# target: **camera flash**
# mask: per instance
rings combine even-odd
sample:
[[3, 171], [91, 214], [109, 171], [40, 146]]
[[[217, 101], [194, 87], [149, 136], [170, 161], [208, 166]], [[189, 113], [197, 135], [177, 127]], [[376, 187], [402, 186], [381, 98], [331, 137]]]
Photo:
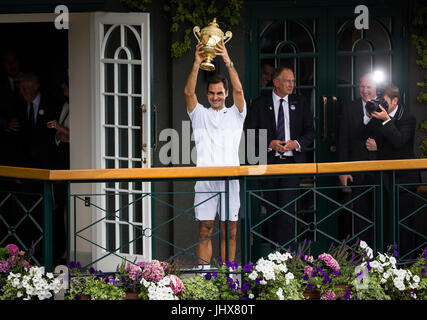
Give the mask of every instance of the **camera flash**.
[[378, 70], [374, 71], [373, 75], [373, 79], [375, 82], [376, 83], [382, 83], [384, 80], [385, 79], [384, 74], [382, 71]]

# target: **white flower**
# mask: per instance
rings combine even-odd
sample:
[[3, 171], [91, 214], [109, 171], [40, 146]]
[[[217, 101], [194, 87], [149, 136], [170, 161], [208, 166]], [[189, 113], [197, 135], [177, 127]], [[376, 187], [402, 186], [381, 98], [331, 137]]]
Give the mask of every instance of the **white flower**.
[[360, 244], [359, 244], [362, 249], [364, 249], [368, 247], [367, 243], [366, 242], [362, 240], [361, 242], [360, 240]]
[[380, 262], [384, 263], [386, 261], [386, 257], [382, 254], [380, 252], [379, 257]]
[[279, 288], [276, 293], [276, 294], [279, 298], [279, 300], [284, 300], [283, 291], [283, 289], [281, 288]]
[[374, 269], [376, 269], [380, 266], [378, 261], [374, 260], [375, 261], [370, 262], [370, 266]]
[[249, 279], [255, 281], [257, 279], [258, 275], [258, 274], [255, 270], [251, 272], [248, 277]]
[[250, 293], [252, 294], [249, 294], [248, 298], [251, 299], [255, 298], [254, 297], [254, 294]]
[[366, 251], [367, 256], [371, 259], [373, 258], [373, 250], [371, 248], [367, 247], [365, 251]]
[[416, 274], [413, 278], [413, 282], [414, 280], [417, 284], [420, 280], [420, 277], [417, 275]]

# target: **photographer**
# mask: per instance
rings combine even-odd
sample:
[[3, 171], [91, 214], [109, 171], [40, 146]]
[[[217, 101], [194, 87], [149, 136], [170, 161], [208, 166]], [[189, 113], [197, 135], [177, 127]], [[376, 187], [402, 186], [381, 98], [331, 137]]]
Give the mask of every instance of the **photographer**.
[[[371, 151], [377, 151], [377, 160], [383, 160], [406, 159], [414, 159], [415, 155], [413, 149], [416, 124], [416, 119], [409, 111], [398, 104], [399, 96], [399, 89], [393, 85], [387, 85], [384, 90], [384, 97], [377, 100], [375, 111], [368, 112], [369, 108], [365, 114], [364, 122], [376, 133], [375, 139], [368, 139], [366, 142], [367, 149]], [[384, 244], [391, 244], [391, 228], [390, 224], [392, 215], [392, 173], [386, 173], [384, 176], [384, 185], [385, 189], [383, 210], [384, 224]], [[411, 213], [415, 208], [416, 202], [414, 198], [410, 193], [400, 190], [398, 195], [399, 199], [399, 218], [401, 219]], [[408, 183], [420, 183], [420, 172], [416, 170], [405, 171], [396, 171], [395, 176], [395, 180], [397, 184]], [[406, 251], [413, 248], [410, 237], [401, 236], [401, 250]], [[411, 224], [416, 223], [410, 219]], [[396, 207], [396, 219], [398, 218]]]
[[[362, 161], [375, 160], [377, 155], [375, 151], [371, 151], [366, 148], [366, 140], [375, 136], [364, 123], [365, 106], [370, 101], [376, 98], [376, 83], [371, 73], [367, 73], [360, 78], [359, 85], [359, 93], [360, 97], [347, 104], [343, 105], [339, 127], [337, 155], [338, 161], [342, 162], [351, 161]], [[368, 227], [368, 223], [364, 218], [372, 220], [373, 206], [373, 192], [365, 190], [368, 188], [362, 186], [375, 184], [375, 174], [372, 172], [363, 172], [361, 173], [343, 174], [339, 175], [339, 181], [342, 186], [346, 187], [351, 186], [351, 189], [346, 188], [344, 189], [352, 192], [344, 192], [343, 196], [347, 198], [351, 196], [354, 200], [352, 202], [352, 210], [358, 213], [361, 217], [355, 215], [349, 216], [349, 211], [344, 211], [343, 220], [340, 224], [340, 229], [344, 238], [349, 232], [352, 235], [358, 234], [358, 237], [372, 245], [373, 243], [373, 233], [372, 228], [362, 231]], [[352, 218], [352, 223], [346, 220]]]

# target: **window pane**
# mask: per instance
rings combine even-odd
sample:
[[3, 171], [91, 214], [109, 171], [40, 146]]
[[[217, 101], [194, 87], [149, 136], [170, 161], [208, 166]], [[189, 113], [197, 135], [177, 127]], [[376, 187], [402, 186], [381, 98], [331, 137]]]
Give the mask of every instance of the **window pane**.
[[114, 251], [116, 247], [115, 242], [115, 224], [111, 223], [107, 223], [106, 226], [106, 241], [107, 247], [106, 245], [107, 251]]
[[104, 58], [114, 58], [114, 55], [116, 51], [120, 46], [120, 26], [116, 25], [111, 33], [108, 38], [106, 42], [104, 54]]
[[[126, 47], [130, 50], [131, 54], [131, 59], [136, 60], [140, 60], [141, 58], [141, 49], [138, 40], [135, 35], [133, 31], [129, 27], [125, 27], [125, 43]], [[131, 26], [134, 28], [138, 28], [140, 26]]]
[[115, 122], [114, 114], [115, 116], [114, 109], [114, 96], [110, 96], [108, 95], [104, 97], [105, 105], [105, 123], [108, 124], [114, 124]]
[[282, 21], [272, 23], [267, 23], [268, 25], [265, 30], [260, 30], [264, 34], [261, 34], [260, 43], [260, 53], [275, 53], [276, 47], [279, 43], [285, 39], [284, 30], [284, 22]]
[[132, 100], [132, 125], [135, 126], [141, 126], [141, 98], [139, 97], [133, 97]]
[[120, 225], [120, 246], [122, 247], [120, 251], [123, 253], [129, 253], [129, 227], [126, 223], [125, 225]]
[[298, 52], [313, 52], [315, 51], [315, 47], [310, 34], [306, 29], [307, 28], [303, 27], [301, 23], [293, 21], [289, 21], [288, 23], [289, 39], [291, 41], [295, 43], [296, 43]]
[[104, 84], [105, 88], [105, 92], [108, 92], [113, 93], [114, 91], [114, 64], [109, 63], [105, 63], [104, 66], [105, 80]]
[[105, 145], [105, 155], [108, 156], [115, 156], [115, 128], [107, 127], [105, 129], [105, 140], [106, 138]]
[[120, 93], [128, 93], [128, 65], [126, 64], [118, 64], [118, 82], [119, 86], [118, 91]]
[[129, 157], [128, 144], [128, 129], [119, 128], [119, 146], [120, 152], [119, 156], [122, 157], [128, 158]]
[[132, 65], [132, 93], [137, 94], [141, 94], [141, 65]]
[[128, 125], [128, 111], [129, 107], [128, 104], [128, 100], [129, 98], [125, 96], [121, 96], [117, 99], [119, 99], [119, 124], [122, 125]]

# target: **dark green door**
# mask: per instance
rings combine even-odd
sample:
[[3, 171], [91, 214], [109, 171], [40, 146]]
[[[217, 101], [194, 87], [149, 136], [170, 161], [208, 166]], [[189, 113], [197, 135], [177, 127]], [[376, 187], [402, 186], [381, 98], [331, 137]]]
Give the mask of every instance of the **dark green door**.
[[[293, 69], [296, 77], [296, 92], [303, 95], [310, 100], [316, 132], [315, 140], [312, 148], [308, 152], [310, 162], [327, 162], [336, 161], [337, 139], [339, 132], [340, 111], [343, 105], [359, 96], [358, 80], [364, 73], [378, 69], [383, 71], [387, 79], [392, 81], [400, 87], [404, 99], [406, 91], [405, 77], [400, 77], [405, 52], [403, 48], [404, 23], [402, 11], [406, 8], [399, 7], [369, 6], [369, 29], [356, 29], [354, 21], [356, 15], [353, 10], [357, 4], [342, 6], [302, 6], [274, 3], [270, 5], [249, 3], [247, 11], [247, 22], [246, 91], [250, 101], [260, 95], [271, 92], [272, 85], [268, 78], [271, 68], [283, 65]], [[339, 184], [336, 176], [304, 177], [301, 182], [302, 192], [312, 189], [297, 202], [297, 217], [295, 227], [301, 235], [297, 240], [310, 239], [319, 250], [326, 250], [332, 241], [338, 241], [348, 234], [352, 235], [351, 221], [353, 217], [339, 209], [339, 203], [346, 199], [341, 189], [333, 188]], [[263, 255], [269, 246], [258, 234], [262, 229], [261, 224], [252, 236], [252, 257]], [[251, 224], [255, 225], [266, 218], [259, 200], [249, 196], [251, 212]], [[256, 184], [249, 187], [256, 188]]]

